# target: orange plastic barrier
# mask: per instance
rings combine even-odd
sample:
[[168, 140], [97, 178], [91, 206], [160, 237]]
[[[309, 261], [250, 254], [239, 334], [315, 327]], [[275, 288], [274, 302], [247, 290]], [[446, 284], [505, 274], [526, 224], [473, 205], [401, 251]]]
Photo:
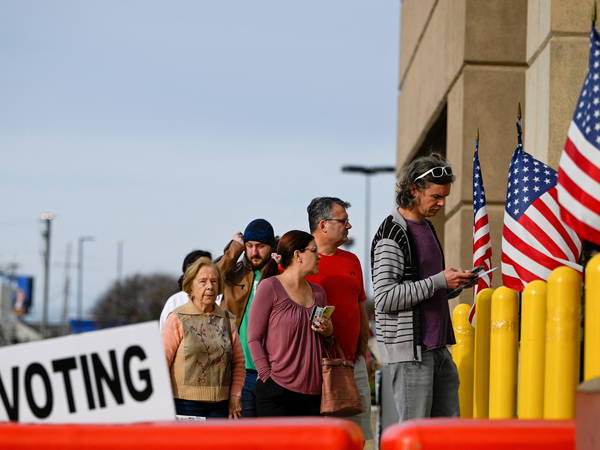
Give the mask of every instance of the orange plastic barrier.
[[289, 450], [312, 449], [361, 450], [363, 437], [359, 427], [353, 423], [345, 420], [332, 418], [283, 418], [273, 419], [213, 420], [202, 422], [183, 421], [120, 425], [65, 425], [4, 423], [0, 425], [0, 449], [30, 450], [114, 450], [165, 450], [191, 448], [218, 450], [232, 449], [239, 450]]
[[457, 419], [420, 419], [407, 422], [389, 427], [383, 434], [380, 450], [516, 450], [570, 450], [575, 449], [575, 430], [574, 421], [515, 420]]

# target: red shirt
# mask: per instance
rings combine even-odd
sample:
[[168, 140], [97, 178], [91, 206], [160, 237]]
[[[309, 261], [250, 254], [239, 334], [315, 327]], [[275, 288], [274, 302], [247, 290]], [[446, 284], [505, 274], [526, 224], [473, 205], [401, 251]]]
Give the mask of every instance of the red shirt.
[[333, 323], [335, 335], [343, 350], [346, 358], [356, 361], [360, 330], [360, 303], [366, 300], [366, 295], [364, 289], [361, 265], [358, 258], [352, 253], [338, 248], [333, 256], [320, 255], [318, 274], [309, 276], [307, 280], [322, 286], [326, 290], [328, 304], [336, 307], [331, 318]]

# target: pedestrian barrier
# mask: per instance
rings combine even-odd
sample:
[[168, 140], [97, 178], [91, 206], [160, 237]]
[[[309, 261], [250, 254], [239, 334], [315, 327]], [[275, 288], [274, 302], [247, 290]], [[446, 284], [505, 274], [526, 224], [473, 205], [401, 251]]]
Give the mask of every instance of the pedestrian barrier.
[[504, 287], [500, 287], [493, 292], [492, 299], [491, 312], [490, 359], [489, 418], [505, 419], [514, 417], [514, 413], [516, 402], [518, 318], [518, 296], [514, 290]]
[[466, 304], [461, 304], [454, 309], [452, 317], [456, 340], [456, 344], [453, 348], [452, 357], [457, 367], [460, 381], [459, 390], [459, 398], [461, 417], [472, 417], [473, 403], [474, 339], [474, 333], [469, 321], [470, 306]]
[[388, 427], [382, 437], [380, 450], [543, 450], [575, 450], [575, 428], [574, 421], [512, 420], [450, 419], [419, 419]]
[[328, 450], [361, 450], [363, 445], [363, 437], [359, 427], [350, 421], [332, 418], [264, 418], [266, 419], [222, 420], [165, 422], [123, 425], [77, 424], [30, 424], [8, 423], [0, 424], [0, 448], [15, 450], [79, 450], [83, 449], [94, 450], [179, 450], [190, 447], [218, 450], [234, 449], [239, 450], [301, 450], [317, 448]]
[[489, 411], [489, 365], [491, 306], [491, 302], [493, 290], [488, 288], [483, 290], [478, 293], [476, 298], [477, 306], [475, 313], [475, 323], [479, 324], [475, 329], [474, 370], [473, 415], [474, 418], [487, 418]]
[[581, 289], [581, 278], [575, 270], [567, 267], [561, 267], [554, 270], [548, 280], [545, 367], [544, 390], [544, 418], [551, 419], [563, 419], [574, 418], [575, 408], [575, 393], [579, 379], [579, 357], [580, 339], [579, 335], [580, 321]]
[[546, 282], [537, 280], [528, 284], [523, 292], [522, 298], [521, 321], [521, 339], [519, 364], [518, 397], [518, 406], [517, 417], [524, 419], [538, 419], [543, 417], [544, 381], [546, 322], [546, 297], [547, 289]]
[[584, 343], [584, 380], [589, 380], [593, 378], [600, 377], [600, 353], [597, 346], [600, 341], [600, 253], [591, 259], [586, 266], [585, 277], [585, 314]]
[[[461, 382], [472, 385], [459, 391], [461, 418], [526, 419], [572, 419], [575, 415], [575, 393], [580, 378], [581, 316], [581, 292], [583, 285], [580, 273], [564, 265], [554, 270], [546, 282], [538, 280], [528, 284], [523, 292], [521, 302], [521, 319], [519, 327], [519, 296], [517, 292], [505, 287], [483, 290], [477, 294], [473, 348], [465, 344], [464, 337], [472, 335], [473, 330], [463, 319], [464, 305], [458, 305], [453, 312], [453, 317], [457, 344], [453, 348]], [[592, 258], [586, 266], [585, 289], [584, 364], [584, 380], [600, 377], [600, 253]], [[470, 361], [469, 351], [473, 352], [473, 374], [461, 361]]]

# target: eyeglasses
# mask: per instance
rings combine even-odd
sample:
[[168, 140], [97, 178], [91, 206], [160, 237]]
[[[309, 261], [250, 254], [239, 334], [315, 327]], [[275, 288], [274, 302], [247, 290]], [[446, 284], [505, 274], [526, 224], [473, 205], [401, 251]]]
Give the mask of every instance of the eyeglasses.
[[330, 218], [329, 218], [324, 219], [322, 220], [329, 221], [335, 221], [340, 223], [344, 225], [344, 226], [348, 226], [350, 223], [349, 219]]
[[301, 250], [302, 252], [307, 251], [309, 251], [313, 253], [313, 254], [317, 254], [318, 253], [318, 249], [317, 246], [315, 246], [311, 248], [307, 247]]
[[414, 179], [415, 182], [421, 178], [422, 178], [430, 174], [434, 177], [437, 178], [444, 176], [451, 176], [453, 175], [452, 170], [450, 166], [439, 166], [431, 169]]

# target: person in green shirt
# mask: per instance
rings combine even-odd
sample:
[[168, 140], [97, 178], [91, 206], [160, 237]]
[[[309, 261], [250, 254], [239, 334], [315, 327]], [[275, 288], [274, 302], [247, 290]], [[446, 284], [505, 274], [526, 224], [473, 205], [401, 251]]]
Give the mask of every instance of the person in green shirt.
[[232, 239], [227, 245], [222, 256], [217, 259], [217, 264], [224, 274], [224, 290], [223, 299], [220, 306], [235, 315], [245, 360], [246, 376], [242, 394], [242, 417], [256, 417], [256, 383], [257, 373], [247, 344], [247, 331], [250, 307], [260, 280], [274, 274], [265, 274], [266, 264], [270, 259], [276, 243], [273, 228], [269, 222], [260, 218], [250, 222], [243, 233], [235, 233]]

